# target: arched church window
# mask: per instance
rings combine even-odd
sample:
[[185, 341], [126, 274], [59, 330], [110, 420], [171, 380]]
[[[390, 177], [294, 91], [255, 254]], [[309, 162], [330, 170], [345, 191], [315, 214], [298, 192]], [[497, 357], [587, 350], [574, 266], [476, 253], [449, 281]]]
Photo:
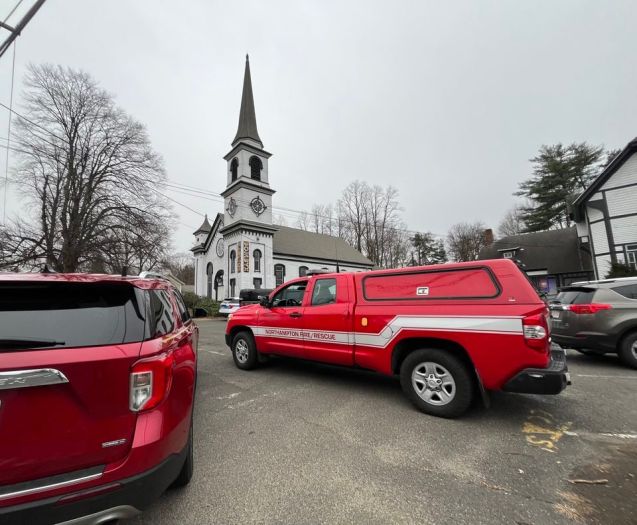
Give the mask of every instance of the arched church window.
[[236, 254], [235, 250], [232, 250], [229, 255], [230, 261], [230, 273], [235, 273], [236, 271]]
[[252, 156], [249, 161], [251, 172], [251, 178], [255, 180], [261, 180], [261, 171], [263, 167], [262, 162], [260, 158], [256, 156]]
[[238, 167], [239, 163], [237, 157], [233, 158], [230, 165], [231, 177], [231, 181], [236, 181], [238, 177]]
[[254, 272], [261, 272], [261, 263], [262, 255], [261, 250], [257, 249], [253, 251], [254, 267]]
[[209, 298], [213, 297], [212, 296], [213, 282], [213, 267], [212, 263], [208, 262], [206, 269], [207, 281], [206, 296]]
[[275, 278], [275, 282], [276, 286], [282, 285], [285, 279], [285, 266], [282, 264], [275, 264], [274, 267]]
[[299, 269], [299, 277], [304, 277], [307, 275], [308, 267], [306, 266], [300, 266]]
[[218, 301], [218, 289], [224, 286], [223, 281], [224, 271], [219, 269], [215, 275], [214, 283], [215, 297], [215, 301]]

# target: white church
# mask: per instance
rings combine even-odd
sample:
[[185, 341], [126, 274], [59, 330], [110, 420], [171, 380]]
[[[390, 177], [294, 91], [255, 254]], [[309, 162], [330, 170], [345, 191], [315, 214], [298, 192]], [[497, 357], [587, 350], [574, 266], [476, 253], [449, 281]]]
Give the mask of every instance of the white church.
[[289, 279], [302, 276], [310, 269], [323, 269], [331, 271], [364, 271], [372, 269], [372, 262], [340, 238], [273, 224], [272, 198], [275, 191], [270, 187], [268, 161], [272, 154], [265, 150], [258, 133], [248, 56], [246, 62], [238, 129], [229, 152], [224, 158], [227, 163], [226, 189], [221, 194], [224, 198], [224, 212], [217, 213], [211, 225], [207, 216], [201, 226], [194, 232], [195, 243], [192, 249], [195, 259], [195, 293], [219, 300], [229, 297], [237, 297], [242, 289], [274, 288]]

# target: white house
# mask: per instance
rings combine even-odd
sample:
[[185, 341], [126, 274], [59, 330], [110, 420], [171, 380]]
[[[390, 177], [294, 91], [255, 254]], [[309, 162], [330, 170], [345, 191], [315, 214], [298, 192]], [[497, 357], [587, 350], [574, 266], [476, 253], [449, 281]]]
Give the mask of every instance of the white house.
[[229, 152], [224, 158], [227, 162], [226, 187], [221, 194], [224, 198], [224, 212], [216, 214], [211, 225], [207, 216], [201, 226], [194, 232], [195, 243], [192, 249], [195, 259], [195, 294], [216, 298], [236, 297], [241, 289], [272, 288], [291, 278], [302, 276], [309, 269], [319, 268], [334, 271], [367, 271], [374, 264], [340, 238], [272, 224], [272, 197], [276, 191], [270, 187], [269, 160], [272, 154], [265, 150], [258, 133], [248, 57], [246, 57], [245, 71], [238, 129]]
[[588, 246], [592, 256], [595, 275], [599, 279], [606, 277], [612, 263], [626, 263], [637, 269], [637, 138], [629, 143], [602, 172], [595, 180], [573, 203], [573, 215], [576, 221], [578, 235], [583, 246]]

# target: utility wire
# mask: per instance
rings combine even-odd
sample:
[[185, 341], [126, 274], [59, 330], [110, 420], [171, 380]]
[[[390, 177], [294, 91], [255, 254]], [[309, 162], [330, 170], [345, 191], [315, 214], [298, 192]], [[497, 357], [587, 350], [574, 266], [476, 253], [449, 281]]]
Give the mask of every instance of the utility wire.
[[13, 14], [19, 7], [23, 1], [24, 0], [19, 0], [7, 16], [3, 21], [3, 24], [7, 24], [6, 23]]
[[[6, 210], [7, 204], [8, 182], [8, 176], [9, 164], [11, 131], [13, 100], [15, 77], [16, 41], [13, 41], [13, 52], [11, 76], [10, 101], [9, 108], [10, 113], [8, 120], [8, 127], [6, 141], [5, 172], [4, 194], [3, 199], [3, 211], [2, 224], [6, 224]], [[15, 9], [19, 6], [19, 2]], [[9, 16], [14, 12], [12, 11]]]
[[[189, 191], [198, 195], [208, 197], [208, 200], [219, 203], [224, 201], [225, 199], [222, 195], [205, 189], [174, 182], [170, 180], [161, 184], [171, 191], [182, 190], [182, 194], [190, 196], [196, 196], [183, 192], [183, 190]], [[298, 218], [304, 214], [310, 217], [317, 217], [334, 222], [339, 222], [336, 218], [301, 210], [277, 206], [272, 206], [272, 210], [285, 215], [289, 218]], [[66, 141], [51, 131], [34, 122], [8, 107], [0, 101], [0, 105], [28, 123], [64, 142]], [[385, 229], [398, 232], [402, 232], [413, 235], [424, 232], [420, 231], [397, 227], [385, 227]], [[174, 199], [160, 193], [164, 197], [189, 210], [202, 216], [205, 215]], [[435, 237], [444, 238], [446, 235], [429, 232]], [[249, 205], [250, 201], [235, 199], [239, 203]], [[153, 191], [158, 191], [154, 188], [147, 186]], [[296, 217], [291, 215], [295, 213]], [[52, 145], [57, 146], [57, 145], [50, 143]]]

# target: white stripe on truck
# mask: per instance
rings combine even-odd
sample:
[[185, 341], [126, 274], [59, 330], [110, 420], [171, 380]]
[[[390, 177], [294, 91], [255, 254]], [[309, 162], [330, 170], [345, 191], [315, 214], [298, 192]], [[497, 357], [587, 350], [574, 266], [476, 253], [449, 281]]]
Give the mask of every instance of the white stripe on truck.
[[327, 331], [323, 330], [311, 330], [279, 327], [255, 326], [250, 327], [256, 337], [264, 337], [295, 340], [309, 340], [319, 342], [335, 344], [353, 344], [383, 348], [389, 345], [392, 340], [403, 330], [407, 329], [411, 330], [453, 332], [488, 333], [514, 335], [522, 335], [522, 317], [458, 316], [451, 317], [439, 316], [397, 316], [390, 321], [379, 333]]

